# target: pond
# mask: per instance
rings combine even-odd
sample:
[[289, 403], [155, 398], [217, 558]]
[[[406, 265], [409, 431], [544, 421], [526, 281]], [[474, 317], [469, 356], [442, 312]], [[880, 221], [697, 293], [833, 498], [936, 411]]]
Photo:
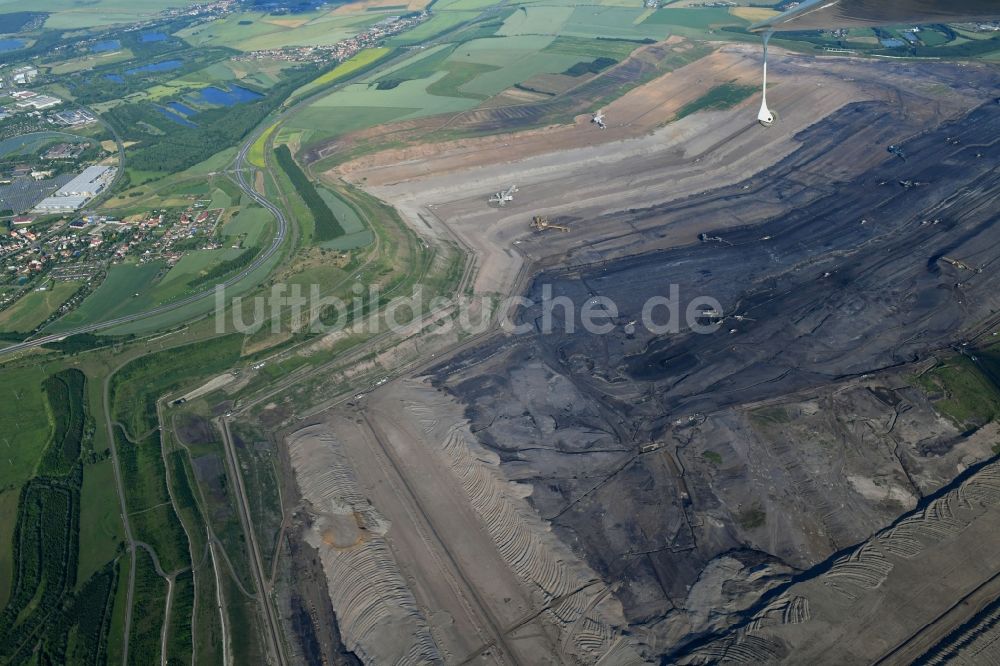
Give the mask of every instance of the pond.
[[182, 115], [170, 109], [163, 107], [156, 107], [161, 114], [171, 121], [185, 127], [194, 128], [198, 126], [196, 124], [188, 120]]
[[172, 70], [181, 67], [183, 61], [177, 60], [167, 60], [161, 62], [148, 64], [143, 66], [126, 70], [126, 74], [132, 75], [138, 73], [143, 73], [171, 71]]
[[120, 40], [105, 40], [97, 42], [90, 47], [90, 51], [94, 53], [103, 53], [118, 50], [120, 47]]
[[27, 43], [24, 39], [0, 39], [0, 52], [12, 51], [23, 48]]
[[262, 98], [262, 95], [248, 89], [237, 86], [233, 86], [227, 89], [210, 86], [189, 95], [188, 98], [196, 104], [205, 104], [221, 106], [232, 106], [236, 104], [249, 102]]
[[146, 43], [155, 42], [165, 41], [168, 37], [166, 34], [159, 32], [149, 32], [140, 34], [140, 42]]
[[43, 131], [15, 136], [0, 140], [0, 158], [12, 155], [27, 155], [38, 153], [44, 148], [56, 141], [73, 141], [76, 137], [67, 133]]
[[125, 83], [125, 78], [118, 74], [105, 74], [104, 77], [106, 79], [116, 83]]
[[190, 108], [179, 102], [169, 102], [166, 106], [174, 111], [179, 114], [185, 116], [190, 116], [194, 115], [198, 112]]

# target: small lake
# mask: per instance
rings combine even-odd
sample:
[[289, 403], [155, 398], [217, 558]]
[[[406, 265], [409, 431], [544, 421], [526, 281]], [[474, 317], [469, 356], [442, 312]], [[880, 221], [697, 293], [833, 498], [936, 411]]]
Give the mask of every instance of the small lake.
[[188, 120], [185, 116], [178, 113], [171, 109], [163, 107], [156, 107], [161, 114], [171, 121], [185, 127], [194, 128], [198, 126], [196, 124]]
[[58, 132], [41, 131], [15, 136], [0, 140], [0, 156], [21, 155], [28, 155], [38, 152], [44, 147], [58, 140], [65, 141], [74, 139], [74, 135]]
[[118, 50], [120, 47], [120, 40], [105, 40], [97, 42], [90, 47], [90, 51], [94, 53], [103, 53]]
[[186, 116], [192, 116], [198, 112], [190, 108], [179, 102], [169, 102], [166, 106], [174, 111], [179, 114]]
[[17, 50], [22, 48], [28, 43], [24, 40], [20, 39], [0, 39], [0, 52], [3, 52]]
[[168, 37], [166, 34], [159, 32], [149, 32], [140, 34], [140, 42], [146, 43], [155, 42], [165, 41]]
[[263, 97], [262, 95], [248, 89], [237, 86], [232, 86], [227, 89], [209, 86], [187, 96], [194, 104], [204, 104], [220, 106], [231, 106], [242, 103], [254, 101]]
[[160, 62], [148, 64], [141, 67], [129, 69], [125, 73], [130, 75], [138, 73], [151, 73], [170, 71], [181, 67], [183, 61], [177, 60], [169, 60]]
[[125, 79], [121, 75], [115, 74], [107, 74], [103, 76], [106, 79], [116, 83], [124, 83]]

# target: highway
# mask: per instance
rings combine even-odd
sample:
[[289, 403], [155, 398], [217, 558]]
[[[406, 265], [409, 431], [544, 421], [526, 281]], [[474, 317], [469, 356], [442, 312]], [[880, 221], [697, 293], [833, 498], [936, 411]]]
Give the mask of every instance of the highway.
[[[220, 284], [226, 288], [235, 285], [268, 261], [279, 251], [289, 232], [289, 227], [285, 215], [281, 209], [256, 191], [246, 179], [246, 157], [251, 147], [268, 125], [263, 125], [260, 130], [253, 133], [243, 144], [234, 162], [237, 183], [241, 190], [257, 203], [269, 211], [277, 220], [277, 231], [268, 248], [257, 256], [245, 269]], [[170, 303], [141, 312], [83, 326], [55, 334], [45, 335], [8, 346], [0, 349], [0, 356], [13, 353], [63, 339], [73, 335], [93, 332], [167, 313], [205, 299], [213, 297], [218, 285], [213, 286], [200, 292]]]
[[[333, 89], [350, 83], [358, 76], [367, 76], [391, 66], [398, 61], [407, 58], [409, 53], [403, 53], [398, 56], [389, 58], [371, 69], [365, 69], [333, 84], [316, 89], [299, 99], [292, 98], [289, 107], [279, 107], [279, 112], [270, 119], [265, 119], [242, 145], [230, 170], [235, 172], [235, 179], [240, 189], [256, 202], [272, 213], [277, 221], [277, 231], [269, 247], [255, 258], [244, 270], [221, 283], [223, 287], [228, 288], [238, 283], [273, 257], [283, 244], [289, 232], [289, 225], [281, 209], [255, 190], [246, 179], [247, 166], [246, 157], [251, 147], [267, 129], [285, 120], [316, 100], [328, 94]], [[218, 284], [179, 300], [137, 313], [77, 327], [60, 333], [44, 335], [0, 348], [0, 357], [60, 340], [70, 336], [98, 331], [164, 314], [214, 296]], [[507, 4], [508, 0], [501, 0], [496, 5], [492, 5], [476, 16], [447, 33], [452, 38], [456, 32], [470, 27], [485, 19], [497, 14]], [[120, 161], [116, 181], [124, 171], [124, 146], [117, 132], [100, 119], [111, 130], [119, 147]], [[443, 35], [423, 43], [422, 48], [428, 48], [444, 40], [447, 36]]]

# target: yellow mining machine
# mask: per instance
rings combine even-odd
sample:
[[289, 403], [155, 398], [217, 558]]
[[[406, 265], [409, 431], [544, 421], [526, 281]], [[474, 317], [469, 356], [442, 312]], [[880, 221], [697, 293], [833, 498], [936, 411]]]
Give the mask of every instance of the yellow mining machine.
[[547, 229], [553, 229], [568, 233], [570, 231], [569, 227], [551, 223], [546, 216], [534, 215], [531, 221], [531, 226], [536, 232], [541, 232]]

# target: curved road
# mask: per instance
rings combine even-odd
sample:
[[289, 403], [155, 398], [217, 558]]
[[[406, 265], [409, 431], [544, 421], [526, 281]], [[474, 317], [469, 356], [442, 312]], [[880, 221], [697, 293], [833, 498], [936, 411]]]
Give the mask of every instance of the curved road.
[[[270, 246], [243, 271], [220, 284], [227, 288], [239, 282], [270, 259], [279, 249], [286, 239], [289, 229], [285, 216], [281, 209], [256, 191], [246, 180], [246, 157], [252, 145], [267, 129], [337, 88], [350, 83], [358, 76], [366, 76], [391, 66], [397, 61], [406, 58], [408, 54], [404, 53], [380, 63], [372, 69], [365, 68], [358, 73], [339, 80], [331, 86], [323, 86], [298, 99], [289, 98], [290, 106], [280, 107], [278, 113], [269, 120], [265, 119], [240, 148], [233, 165], [237, 183], [241, 190], [274, 215], [279, 227]], [[46, 335], [21, 342], [0, 349], [0, 356], [57, 341], [73, 335], [93, 332], [163, 314], [213, 296], [218, 285], [176, 301], [149, 310], [74, 328], [60, 333]], [[427, 48], [497, 13], [507, 4], [508, 0], [500, 0], [475, 17], [439, 36], [422, 44], [422, 48]], [[124, 165], [123, 144], [115, 132], [121, 158], [120, 164]], [[116, 178], [120, 177], [124, 167], [121, 167]]]
[[[256, 191], [246, 180], [246, 156], [254, 142], [269, 125], [264, 125], [262, 129], [253, 133], [241, 148], [234, 162], [237, 183], [241, 190], [256, 202], [269, 211], [277, 219], [278, 228], [270, 246], [256, 257], [244, 270], [220, 284], [227, 288], [241, 281], [271, 258], [279, 249], [286, 239], [288, 232], [288, 223], [282, 210]], [[60, 333], [47, 335], [11, 345], [0, 349], [0, 355], [16, 352], [60, 340], [73, 335], [88, 333], [147, 318], [169, 312], [212, 296], [215, 292], [218, 285], [213, 285], [211, 288], [176, 301], [145, 311], [75, 328]]]

